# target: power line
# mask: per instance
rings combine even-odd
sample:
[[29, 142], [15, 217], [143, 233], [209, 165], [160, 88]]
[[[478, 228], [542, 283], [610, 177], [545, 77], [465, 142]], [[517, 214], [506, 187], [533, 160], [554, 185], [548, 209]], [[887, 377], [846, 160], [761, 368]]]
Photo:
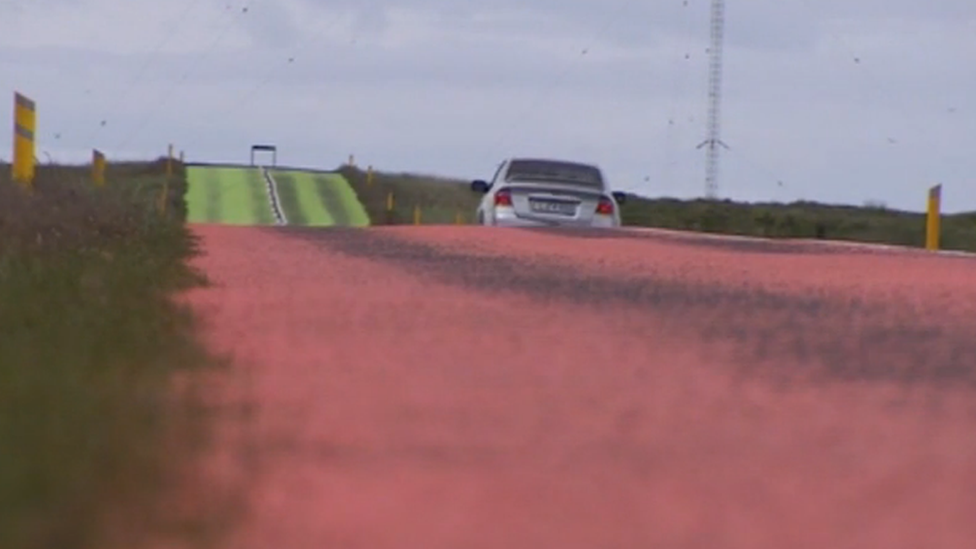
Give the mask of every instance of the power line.
[[[119, 14], [124, 14], [124, 10], [112, 10], [111, 12], [94, 17], [90, 17], [90, 24], [86, 26], [88, 31], [85, 38], [80, 40], [78, 51], [89, 51], [97, 49], [92, 45], [103, 37], [106, 28], [112, 28], [119, 25]], [[83, 85], [78, 86], [82, 96], [87, 98], [93, 103], [98, 95], [92, 93], [93, 84], [102, 80], [97, 73], [88, 72]], [[184, 6], [180, 16], [175, 20], [162, 26], [176, 27], [185, 18], [186, 12], [199, 0], [189, 0], [190, 4]], [[166, 42], [174, 34], [171, 30], [166, 36], [164, 41], [151, 50], [149, 57], [153, 57], [159, 52]], [[91, 144], [94, 140], [94, 131], [97, 125], [88, 126], [90, 131], [86, 138], [75, 141]], [[126, 93], [109, 105], [119, 105], [125, 98]], [[61, 140], [63, 132], [59, 131], [54, 134], [54, 140]], [[130, 84], [131, 88], [141, 76], [137, 76]], [[106, 117], [101, 117], [102, 122], [101, 126], [105, 126]], [[52, 78], [56, 80], [59, 75], [54, 71]], [[79, 133], [85, 130], [80, 129]], [[147, 64], [151, 63], [151, 59]], [[143, 67], [143, 71], [147, 68]]]
[[[837, 40], [845, 51], [851, 63], [857, 66], [858, 71], [866, 78], [871, 85], [883, 95], [890, 86], [882, 83], [882, 79], [877, 75], [871, 67], [870, 59], [865, 58], [841, 33], [830, 32], [830, 36]], [[916, 136], [923, 136], [927, 134], [919, 123], [907, 116], [901, 119], [909, 124], [912, 134]], [[799, 4], [806, 10], [811, 17], [817, 17], [819, 13], [808, 4], [806, 0], [798, 0]], [[886, 142], [892, 145], [896, 145], [901, 141], [900, 136], [894, 135], [884, 135]], [[951, 113], [955, 111], [951, 106], [942, 106], [939, 111]]]
[[[663, 161], [661, 168], [661, 177], [664, 184], [671, 184], [672, 166], [678, 163], [674, 160], [676, 143], [679, 138], [677, 106], [680, 98], [684, 97], [683, 91], [685, 83], [686, 65], [691, 59], [691, 53], [682, 49], [679, 55], [673, 59], [671, 69], [673, 86], [670, 92], [670, 100], [664, 131]], [[678, 28], [682, 31], [688, 31], [690, 20], [685, 13], [688, 7], [688, 0], [681, 0], [682, 25]], [[683, 35], [680, 31], [678, 35]]]
[[[176, 95], [176, 90], [194, 73], [219, 45], [236, 20], [235, 18], [228, 18], [224, 26], [218, 31], [213, 40], [203, 53], [194, 57], [194, 62], [188, 70], [184, 72], [180, 78], [173, 81], [172, 85], [165, 89], [162, 94], [158, 95], [153, 108], [147, 111], [146, 115], [141, 118], [116, 148], [121, 149], [128, 145], [135, 136], [148, 125], [152, 117]], [[261, 0], [246, 0], [236, 16], [240, 17], [246, 15], [253, 3]]]
[[[156, 60], [158, 55], [167, 44], [179, 33], [183, 23], [197, 6], [200, 0], [189, 0], [183, 7], [175, 18], [167, 25], [170, 29], [150, 52], [145, 61], [141, 65], [135, 75], [122, 89], [114, 101], [110, 102], [106, 115], [99, 118], [99, 127], [106, 127], [110, 112], [118, 112], [126, 103], [136, 85], [140, 83]], [[94, 141], [94, 127], [87, 141]]]
[[204, 120], [205, 126], [220, 117], [233, 113], [247, 105], [257, 94], [294, 64], [298, 57], [311, 43], [313, 37], [326, 34], [334, 28], [346, 13], [340, 11], [319, 31], [306, 33], [284, 63], [268, 71], [266, 75], [229, 107], [221, 111], [216, 111]]

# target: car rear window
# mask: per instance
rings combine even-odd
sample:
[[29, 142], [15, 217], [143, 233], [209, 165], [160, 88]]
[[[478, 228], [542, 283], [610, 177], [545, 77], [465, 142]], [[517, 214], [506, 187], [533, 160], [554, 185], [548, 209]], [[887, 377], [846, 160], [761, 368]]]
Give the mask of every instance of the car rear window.
[[604, 183], [601, 172], [596, 166], [566, 162], [539, 160], [512, 160], [509, 165], [505, 179], [510, 180], [515, 179], [537, 181], [556, 181], [584, 186], [592, 188], [603, 188]]

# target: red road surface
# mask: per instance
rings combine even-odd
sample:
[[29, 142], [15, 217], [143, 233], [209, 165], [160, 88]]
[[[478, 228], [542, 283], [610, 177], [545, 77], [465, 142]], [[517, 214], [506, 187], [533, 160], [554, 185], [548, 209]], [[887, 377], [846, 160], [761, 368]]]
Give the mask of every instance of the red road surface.
[[200, 226], [206, 254], [197, 262], [218, 286], [189, 296], [207, 321], [206, 336], [214, 349], [235, 358], [233, 395], [255, 406], [243, 450], [230, 425], [225, 427], [214, 473], [246, 482], [247, 515], [235, 526], [225, 547], [237, 549], [402, 548], [434, 549], [527, 548], [971, 548], [976, 537], [976, 418], [973, 414], [976, 349], [971, 324], [976, 287], [976, 260], [859, 252], [829, 253], [768, 245], [708, 244], [659, 236], [601, 238], [542, 232], [449, 227], [302, 231]]

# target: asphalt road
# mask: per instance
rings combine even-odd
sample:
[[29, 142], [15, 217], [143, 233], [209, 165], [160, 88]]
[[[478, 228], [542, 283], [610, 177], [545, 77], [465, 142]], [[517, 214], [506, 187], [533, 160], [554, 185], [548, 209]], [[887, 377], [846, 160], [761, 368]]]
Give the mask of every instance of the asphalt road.
[[976, 260], [834, 247], [677, 237], [666, 233], [589, 233], [447, 227], [313, 229], [198, 226], [207, 253], [197, 263], [218, 285], [188, 296], [207, 321], [206, 336], [214, 349], [234, 357], [234, 371], [218, 397], [251, 405], [248, 421], [226, 425], [212, 463], [213, 482], [240, 483], [248, 512], [232, 529], [228, 548], [596, 548], [969, 548], [976, 534], [976, 445], [973, 386], [976, 375], [976, 343], [971, 326], [976, 300]]

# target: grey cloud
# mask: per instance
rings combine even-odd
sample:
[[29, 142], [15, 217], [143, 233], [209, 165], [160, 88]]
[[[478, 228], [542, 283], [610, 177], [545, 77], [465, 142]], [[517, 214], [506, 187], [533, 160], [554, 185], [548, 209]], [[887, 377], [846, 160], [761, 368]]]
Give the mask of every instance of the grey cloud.
[[[697, 195], [703, 189], [703, 155], [693, 147], [703, 138], [708, 0], [604, 1], [485, 0], [477, 3], [452, 0], [334, 0], [266, 0], [255, 3], [249, 16], [235, 19], [254, 41], [248, 48], [189, 55], [160, 54], [141, 83], [127, 85], [147, 58], [121, 49], [110, 53], [62, 49], [0, 48], [0, 80], [29, 88], [43, 102], [42, 136], [62, 133], [60, 142], [44, 142], [53, 150], [82, 151], [93, 143], [113, 147], [131, 132], [135, 137], [116, 152], [157, 151], [172, 139], [197, 160], [241, 159], [252, 141], [274, 140], [288, 163], [332, 167], [352, 152], [378, 166], [470, 177], [486, 174], [500, 154], [528, 153], [573, 156], [599, 161], [621, 187], [650, 194]], [[976, 89], [976, 43], [972, 0], [942, 0], [924, 3], [911, 0], [758, 0], [729, 3], [723, 132], [732, 149], [723, 156], [721, 189], [737, 198], [815, 199], [858, 203], [873, 197], [896, 207], [920, 208], [925, 186], [936, 179], [947, 184], [948, 209], [976, 208], [976, 202], [963, 191], [976, 167], [971, 153], [976, 116], [967, 106]], [[436, 30], [435, 35], [404, 28], [397, 11], [424, 16]], [[420, 38], [397, 47], [384, 46], [384, 40], [405, 30]], [[328, 28], [338, 15], [351, 17], [352, 27], [339, 32]], [[98, 118], [114, 110], [116, 119], [102, 128]], [[308, 14], [291, 8], [323, 7]], [[78, 23], [95, 27], [96, 19]]]
[[[409, 7], [439, 17], [447, 24], [462, 26], [472, 25], [476, 15], [501, 12], [522, 14], [512, 29], [534, 29], [549, 33], [571, 33], [583, 41], [592, 38], [625, 45], [651, 44], [674, 37], [697, 37], [704, 45], [708, 32], [709, 0], [675, 0], [648, 2], [633, 0], [616, 0], [597, 3], [587, 0], [565, 0], [558, 2], [526, 2], [522, 0], [486, 0], [479, 2], [459, 2], [455, 0], [413, 0]], [[748, 2], [728, 2], [726, 9], [728, 46], [732, 47], [755, 48], [790, 48], [809, 49], [829, 32], [829, 23], [833, 21], [867, 22], [900, 19], [915, 21], [955, 21], [976, 19], [976, 6], [969, 0], [940, 0], [936, 2], [921, 3], [915, 0], [868, 0], [853, 2], [842, 0], [753, 0]], [[402, 7], [402, 3], [380, 0], [302, 0], [312, 5], [324, 8], [348, 10], [363, 18], [382, 21], [385, 10]], [[384, 25], [375, 25], [371, 30], [382, 30]]]
[[258, 48], [271, 48], [280, 49], [295, 45], [300, 39], [301, 31], [288, 9], [279, 2], [266, 2], [256, 5], [250, 9], [246, 17], [241, 17], [241, 22]]

